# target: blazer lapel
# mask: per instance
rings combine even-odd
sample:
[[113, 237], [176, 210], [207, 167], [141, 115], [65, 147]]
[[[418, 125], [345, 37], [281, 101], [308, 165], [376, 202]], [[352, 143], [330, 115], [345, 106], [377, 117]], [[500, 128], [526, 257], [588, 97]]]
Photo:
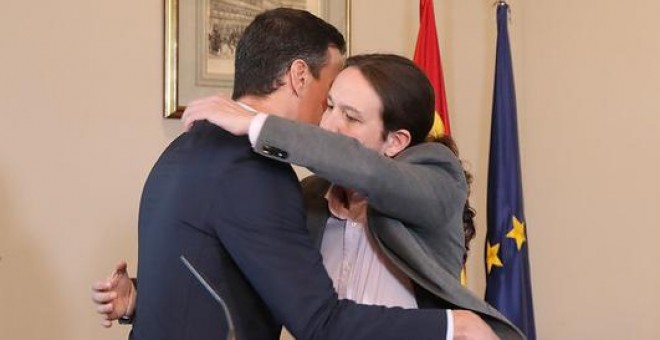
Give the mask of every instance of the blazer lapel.
[[328, 208], [326, 199], [324, 198], [325, 194], [330, 187], [330, 183], [318, 177], [314, 176], [305, 179], [302, 183], [304, 201], [306, 209], [306, 226], [317, 248], [320, 249], [323, 235], [327, 221], [330, 215]]
[[422, 245], [401, 222], [383, 216], [373, 209], [369, 209], [369, 229], [377, 243], [387, 257], [401, 270], [417, 284], [457, 309], [468, 309], [490, 317], [485, 320], [499, 336], [507, 335], [503, 338], [519, 338], [519, 334], [514, 331], [515, 326], [507, 327], [505, 322], [497, 320], [507, 320], [501, 313], [461, 285], [460, 281], [430, 257]]

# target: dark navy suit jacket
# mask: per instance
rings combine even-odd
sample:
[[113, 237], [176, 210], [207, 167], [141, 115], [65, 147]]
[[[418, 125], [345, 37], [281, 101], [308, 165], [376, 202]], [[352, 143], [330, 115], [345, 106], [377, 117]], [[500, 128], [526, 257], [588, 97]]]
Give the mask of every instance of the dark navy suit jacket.
[[297, 178], [289, 165], [264, 158], [253, 152], [246, 137], [235, 137], [207, 123], [197, 123], [191, 131], [180, 136], [166, 149], [152, 170], [145, 185], [140, 207], [139, 228], [138, 304], [131, 339], [224, 339], [228, 330], [221, 308], [192, 276], [178, 259], [184, 254], [209, 280], [227, 302], [235, 323], [237, 339], [277, 339], [282, 323], [299, 339], [444, 339], [446, 332], [446, 315], [444, 311], [430, 310], [411, 310], [358, 305], [348, 300], [339, 300], [305, 225], [304, 207]]

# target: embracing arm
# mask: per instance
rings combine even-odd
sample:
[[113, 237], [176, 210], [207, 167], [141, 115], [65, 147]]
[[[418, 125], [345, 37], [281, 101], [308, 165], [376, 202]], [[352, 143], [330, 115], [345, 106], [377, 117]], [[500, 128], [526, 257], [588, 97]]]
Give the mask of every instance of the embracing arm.
[[338, 185], [354, 189], [366, 195], [371, 205], [381, 212], [414, 225], [435, 225], [439, 221], [446, 220], [461, 212], [467, 195], [467, 188], [462, 168], [458, 160], [449, 149], [438, 143], [425, 143], [409, 148], [393, 159], [384, 156], [363, 146], [352, 138], [325, 131], [315, 126], [297, 123], [274, 116], [269, 116], [264, 123], [254, 148], [256, 152], [268, 157], [306, 167], [320, 176]]
[[[267, 157], [303, 166], [336, 184], [357, 190], [369, 198], [370, 205], [381, 212], [401, 220], [411, 227], [419, 225], [437, 225], [438, 221], [460, 219], [467, 196], [467, 186], [460, 162], [449, 149], [438, 143], [425, 143], [406, 149], [394, 161], [362, 146], [354, 139], [325, 131], [315, 126], [298, 123], [271, 115], [264, 122], [255, 144], [255, 151]], [[254, 113], [226, 97], [213, 96], [192, 102], [187, 108], [182, 117], [185, 129], [189, 129], [196, 120], [207, 120], [236, 135], [246, 135], [249, 129], [252, 138]]]
[[[315, 126], [295, 122], [269, 114], [262, 126], [254, 147], [255, 151], [270, 158], [307, 167], [319, 175], [339, 185], [357, 190], [368, 196], [371, 205], [382, 212], [412, 224], [434, 224], [456, 213], [462, 214], [464, 204], [467, 197], [467, 186], [463, 170], [459, 161], [449, 149], [438, 143], [425, 143], [409, 148], [392, 160], [362, 146], [354, 139], [325, 131]], [[224, 96], [219, 95], [200, 99], [189, 104], [182, 118], [185, 129], [189, 129], [195, 121], [206, 120], [236, 135], [246, 135], [249, 129], [252, 140], [254, 112]]]

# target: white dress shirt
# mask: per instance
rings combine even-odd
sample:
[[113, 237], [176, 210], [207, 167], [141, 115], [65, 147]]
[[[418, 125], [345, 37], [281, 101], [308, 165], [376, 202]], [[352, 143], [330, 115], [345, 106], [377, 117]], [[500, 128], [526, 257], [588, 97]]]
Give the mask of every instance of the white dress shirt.
[[412, 283], [409, 278], [387, 259], [367, 229], [367, 201], [359, 194], [332, 185], [326, 196], [329, 209], [332, 215], [327, 222], [322, 239], [321, 252], [324, 264], [333, 282], [335, 288], [340, 298], [350, 299], [359, 303], [373, 305], [396, 306], [406, 308], [417, 308]]

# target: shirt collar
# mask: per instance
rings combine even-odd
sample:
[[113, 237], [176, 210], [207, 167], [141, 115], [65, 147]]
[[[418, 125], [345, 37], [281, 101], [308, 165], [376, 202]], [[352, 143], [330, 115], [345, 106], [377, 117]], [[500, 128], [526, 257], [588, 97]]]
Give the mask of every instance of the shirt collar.
[[328, 208], [331, 214], [338, 219], [355, 221], [362, 224], [366, 224], [367, 201], [364, 196], [354, 191], [345, 189], [339, 186], [331, 185], [326, 194], [325, 197], [328, 203]]
[[236, 101], [237, 104], [247, 110], [255, 113], [259, 113], [260, 112], [250, 106], [246, 104], [239, 101]]

